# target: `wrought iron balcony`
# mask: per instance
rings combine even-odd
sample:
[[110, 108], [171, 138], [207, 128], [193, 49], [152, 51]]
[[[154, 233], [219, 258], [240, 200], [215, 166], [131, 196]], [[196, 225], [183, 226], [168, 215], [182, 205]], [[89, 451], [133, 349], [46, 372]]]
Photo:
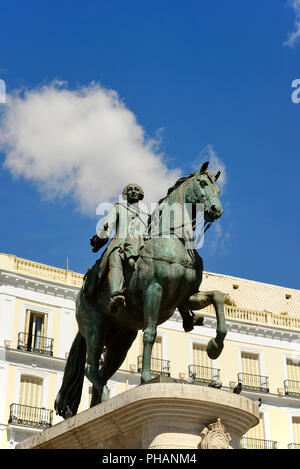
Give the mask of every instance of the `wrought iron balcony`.
[[53, 345], [54, 339], [46, 337], [31, 334], [20, 332], [18, 335], [18, 342], [17, 349], [41, 354], [46, 355], [53, 356]]
[[277, 449], [277, 441], [266, 440], [262, 439], [251, 438], [243, 437], [240, 441], [240, 445], [241, 449], [269, 449]]
[[[164, 360], [155, 358], [151, 358], [150, 367], [150, 373], [154, 375], [157, 375], [170, 376], [170, 361], [168, 360]], [[142, 371], [142, 367], [143, 357], [141, 354], [137, 359], [137, 371], [140, 372]]]
[[267, 393], [269, 392], [268, 377], [257, 375], [242, 373], [238, 373], [238, 382], [241, 382], [242, 384], [243, 389], [248, 390], [262, 392]]
[[188, 369], [189, 375], [190, 377], [194, 372], [196, 376], [194, 381], [201, 383], [205, 383], [209, 384], [211, 381], [216, 380], [220, 380], [220, 371], [219, 369], [202, 366], [195, 365], [191, 364], [193, 365], [189, 365]]
[[288, 445], [288, 449], [300, 449], [300, 444], [296, 443], [292, 443]]
[[14, 403], [10, 407], [10, 414], [8, 423], [10, 424], [24, 426], [33, 428], [37, 428], [44, 429], [52, 426], [53, 414], [53, 410], [42, 408], [33, 407]]
[[285, 395], [292, 396], [300, 397], [300, 381], [289, 380], [285, 380], [284, 383]]

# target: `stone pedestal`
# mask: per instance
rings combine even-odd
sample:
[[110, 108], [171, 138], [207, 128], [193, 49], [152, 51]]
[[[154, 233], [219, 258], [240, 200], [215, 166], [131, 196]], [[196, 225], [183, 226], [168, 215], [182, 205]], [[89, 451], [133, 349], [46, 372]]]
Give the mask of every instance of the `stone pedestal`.
[[175, 382], [158, 382], [154, 381], [131, 389], [112, 398], [107, 401], [66, 420], [18, 444], [17, 449], [156, 449], [192, 449], [239, 448], [239, 440], [248, 430], [259, 422], [259, 410], [257, 405], [252, 401], [240, 395], [227, 391], [206, 387]]

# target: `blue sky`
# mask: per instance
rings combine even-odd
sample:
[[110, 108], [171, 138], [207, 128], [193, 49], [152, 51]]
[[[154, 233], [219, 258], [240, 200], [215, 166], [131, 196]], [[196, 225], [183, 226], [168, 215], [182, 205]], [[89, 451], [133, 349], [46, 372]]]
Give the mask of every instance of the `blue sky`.
[[[0, 128], [11, 131], [11, 138], [1, 145], [0, 195], [2, 202], [2, 220], [0, 236], [0, 251], [63, 268], [68, 256], [70, 269], [84, 273], [98, 256], [90, 252], [89, 238], [94, 234], [97, 220], [93, 207], [96, 203], [95, 195], [87, 202], [69, 175], [67, 182], [52, 177], [49, 165], [64, 165], [64, 153], [60, 151], [65, 130], [59, 121], [63, 113], [60, 109], [61, 97], [71, 98], [74, 91], [89, 86], [93, 81], [100, 90], [114, 90], [123, 106], [129, 127], [139, 134], [139, 147], [128, 144], [126, 156], [132, 151], [132, 166], [142, 167], [131, 179], [137, 183], [149, 179], [157, 191], [178, 174], [189, 174], [206, 154], [214, 155], [226, 173], [226, 184], [222, 187], [221, 198], [224, 210], [221, 221], [208, 231], [201, 253], [206, 270], [299, 289], [299, 137], [300, 105], [292, 102], [292, 81], [300, 77], [300, 42], [296, 33], [300, 9], [297, 1], [263, 0], [257, 2], [232, 0], [143, 2], [137, 1], [64, 1], [11, 1], [1, 5], [0, 54], [0, 79], [5, 81], [8, 96], [25, 87], [29, 90], [29, 97], [21, 94], [16, 102], [19, 111], [12, 112], [9, 126], [6, 112], [8, 104], [0, 104]], [[131, 157], [122, 158], [123, 145], [120, 145], [120, 160], [112, 158], [110, 170], [102, 171], [104, 162], [93, 171], [99, 185], [99, 204], [107, 192], [110, 201], [129, 180], [124, 167]], [[39, 119], [34, 123], [40, 128], [45, 120], [43, 139], [28, 130], [27, 114], [32, 112], [35, 93], [41, 97]], [[88, 145], [82, 153], [80, 170], [93, 169], [97, 151]], [[160, 160], [164, 181], [151, 170], [144, 169], [143, 151], [151, 151], [151, 161]], [[26, 166], [37, 136], [39, 149], [31, 172]], [[19, 152], [18, 166], [14, 163], [12, 145], [23, 136]], [[56, 120], [55, 110], [50, 109], [51, 88], [58, 103]], [[75, 164], [69, 150], [64, 147], [68, 155], [68, 168]], [[63, 90], [72, 94], [63, 94], [61, 85], [50, 85], [55, 80], [64, 81]], [[37, 160], [39, 153], [47, 165], [47, 173]], [[22, 115], [20, 104], [25, 100], [27, 105]], [[157, 144], [149, 150], [149, 142], [152, 138]], [[294, 32], [294, 43], [285, 44]], [[51, 146], [45, 144], [54, 140], [52, 161]], [[88, 183], [86, 193], [93, 192]]]

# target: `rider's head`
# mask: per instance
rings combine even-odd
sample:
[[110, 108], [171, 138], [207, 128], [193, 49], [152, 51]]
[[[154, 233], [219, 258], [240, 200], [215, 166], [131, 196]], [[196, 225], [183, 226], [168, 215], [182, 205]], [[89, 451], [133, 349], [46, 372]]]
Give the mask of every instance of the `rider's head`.
[[144, 194], [143, 190], [139, 185], [134, 183], [130, 183], [123, 189], [122, 194], [124, 198], [127, 198], [128, 202], [133, 203], [143, 199], [144, 198]]

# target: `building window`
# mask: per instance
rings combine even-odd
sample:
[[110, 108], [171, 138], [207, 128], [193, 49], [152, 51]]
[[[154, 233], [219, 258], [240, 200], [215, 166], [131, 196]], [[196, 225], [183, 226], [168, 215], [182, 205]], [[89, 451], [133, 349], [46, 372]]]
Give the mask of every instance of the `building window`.
[[20, 387], [19, 404], [27, 406], [37, 407], [41, 407], [42, 403], [42, 392], [43, 380], [44, 379], [32, 376], [22, 375], [21, 378]]
[[210, 368], [212, 367], [211, 359], [208, 356], [206, 349], [207, 349], [207, 345], [205, 344], [193, 343], [193, 365], [198, 366]]
[[300, 445], [300, 417], [292, 417], [292, 421], [293, 433], [294, 444]]
[[42, 397], [43, 379], [38, 377], [32, 376], [22, 375], [20, 381], [20, 385], [19, 402], [11, 404], [10, 411], [9, 423], [16, 425], [26, 426], [28, 427], [45, 429], [52, 425], [53, 415], [53, 410], [42, 408]]
[[241, 367], [242, 371], [238, 375], [238, 379], [242, 384], [244, 389], [253, 390], [251, 391], [269, 392], [268, 379], [267, 377], [261, 375], [260, 362], [260, 358], [259, 354], [254, 353], [250, 352], [241, 352]]
[[241, 354], [242, 368], [242, 372], [246, 374], [253, 375], [260, 375], [260, 371], [259, 356], [260, 355], [246, 352], [242, 352]]
[[219, 379], [219, 370], [212, 367], [212, 363], [211, 359], [207, 356], [207, 344], [193, 343], [192, 347], [193, 349], [193, 363], [189, 367], [189, 375], [195, 374], [195, 378], [197, 382], [207, 384], [216, 379]]
[[288, 380], [300, 382], [300, 361], [298, 361], [288, 358], [286, 362], [287, 366], [287, 372]]
[[260, 420], [258, 424], [254, 427], [249, 430], [243, 437], [241, 441], [241, 448], [248, 449], [277, 449], [277, 442], [264, 439], [266, 438], [265, 434], [264, 415], [260, 412]]
[[264, 417], [262, 413], [260, 413], [259, 418], [260, 416], [260, 420], [259, 422], [256, 426], [252, 428], [246, 433], [245, 437], [248, 438], [254, 439], [265, 440], [265, 432]]
[[39, 350], [41, 347], [43, 338], [46, 336], [46, 325], [47, 327], [46, 320], [47, 316], [42, 313], [38, 313], [27, 309], [25, 323], [25, 328], [24, 332], [27, 334], [28, 348], [31, 350]]
[[295, 359], [287, 358], [286, 363], [287, 374], [287, 378], [284, 382], [285, 394], [288, 395], [293, 396], [300, 397], [300, 361]]

